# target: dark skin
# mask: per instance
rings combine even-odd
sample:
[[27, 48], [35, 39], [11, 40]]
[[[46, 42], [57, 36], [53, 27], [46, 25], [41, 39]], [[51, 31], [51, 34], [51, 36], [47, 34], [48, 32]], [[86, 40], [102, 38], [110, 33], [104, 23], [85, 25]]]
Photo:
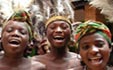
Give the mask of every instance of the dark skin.
[[47, 38], [43, 38], [45, 39], [42, 39], [37, 47], [38, 47], [37, 52], [39, 55], [42, 55], [47, 53], [50, 52], [50, 47], [48, 43]]
[[[37, 63], [31, 62], [32, 61], [28, 59], [23, 57], [24, 52], [27, 47], [30, 43], [29, 39], [30, 37], [29, 38], [29, 33], [28, 31], [26, 22], [22, 22], [9, 20], [7, 23], [7, 25], [3, 28], [1, 42], [2, 42], [2, 46], [5, 52], [3, 56], [4, 57], [0, 59], [0, 70], [43, 70], [44, 65], [38, 62]], [[35, 66], [35, 64], [37, 64], [40, 66]]]
[[108, 42], [107, 41], [103, 36], [98, 33], [92, 33], [94, 34], [87, 35], [81, 38], [79, 45], [80, 43], [79, 48], [80, 46], [80, 52], [79, 50], [82, 59], [83, 61], [87, 66], [87, 70], [108, 70], [106, 68], [108, 60], [109, 60], [109, 56], [110, 56], [111, 49]]
[[67, 22], [63, 21], [56, 21], [52, 22], [52, 23], [48, 25], [46, 33], [48, 40], [50, 43], [50, 52], [44, 55], [34, 56], [32, 59], [35, 61], [39, 61], [44, 64], [46, 65], [47, 69], [48, 70], [82, 70], [82, 67], [80, 65], [79, 59], [77, 59], [77, 54], [70, 52], [69, 51], [67, 47], [69, 40], [70, 42], [71, 30], [70, 26]]

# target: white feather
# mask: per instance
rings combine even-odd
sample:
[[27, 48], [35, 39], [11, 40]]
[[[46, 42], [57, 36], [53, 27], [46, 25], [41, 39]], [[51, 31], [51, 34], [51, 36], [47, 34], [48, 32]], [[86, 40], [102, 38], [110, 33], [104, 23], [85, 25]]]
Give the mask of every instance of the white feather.
[[109, 19], [109, 21], [113, 22], [113, 0], [92, 0], [90, 3], [91, 5], [95, 7], [100, 9], [101, 10], [101, 14], [104, 14], [107, 19]]
[[10, 1], [4, 0], [0, 0], [0, 13], [3, 13], [1, 14], [0, 15], [1, 15], [3, 19], [5, 19], [13, 13], [13, 11], [12, 6]]
[[71, 19], [74, 20], [74, 12], [72, 8], [71, 3], [69, 0], [57, 0], [56, 9], [56, 15], [61, 15], [66, 16]]
[[17, 10], [18, 10], [22, 9], [21, 10], [23, 9], [27, 11], [28, 11], [29, 6], [31, 6], [31, 4], [32, 4], [34, 0], [0, 0], [0, 13], [4, 13], [2, 15], [3, 19], [8, 19], [6, 18], [10, 17], [10, 14], [11, 16], [13, 12]]

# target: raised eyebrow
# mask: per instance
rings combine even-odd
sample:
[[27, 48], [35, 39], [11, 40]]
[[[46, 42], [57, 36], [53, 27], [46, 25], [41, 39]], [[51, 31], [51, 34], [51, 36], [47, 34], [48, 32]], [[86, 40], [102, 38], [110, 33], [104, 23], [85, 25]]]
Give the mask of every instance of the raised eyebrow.
[[70, 26], [69, 23], [65, 22], [60, 23], [63, 25], [66, 24], [68, 26]]
[[[87, 41], [80, 43], [84, 45], [89, 44], [89, 42]], [[94, 43], [99, 42], [105, 42], [102, 40], [95, 40]]]
[[89, 43], [85, 43], [82, 45], [86, 45], [84, 46], [89, 45]]
[[95, 40], [94, 42], [105, 42], [101, 39], [97, 39], [99, 40]]
[[83, 40], [81, 44], [88, 44], [90, 42], [86, 41], [84, 42]]
[[69, 26], [69, 24], [61, 24], [61, 25], [65, 26], [63, 25], [68, 26]]
[[24, 28], [22, 28], [19, 30], [26, 32], [28, 32], [28, 29]]

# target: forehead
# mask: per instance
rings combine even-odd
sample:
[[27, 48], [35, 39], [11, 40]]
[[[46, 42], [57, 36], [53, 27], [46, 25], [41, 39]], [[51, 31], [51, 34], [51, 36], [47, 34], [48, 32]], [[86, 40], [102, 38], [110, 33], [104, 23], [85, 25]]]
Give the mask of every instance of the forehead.
[[80, 41], [81, 43], [88, 42], [94, 42], [99, 40], [106, 41], [106, 40], [103, 36], [98, 33], [92, 33], [94, 34], [90, 34], [82, 37]]
[[50, 25], [59, 24], [69, 25], [70, 24], [65, 21], [61, 20], [56, 20], [58, 21], [54, 21], [50, 23]]
[[10, 26], [14, 26], [15, 27], [16, 26], [24, 28], [26, 28], [26, 24], [27, 26], [26, 22], [13, 21], [9, 21], [9, 23], [8, 21], [4, 27], [5, 28]]

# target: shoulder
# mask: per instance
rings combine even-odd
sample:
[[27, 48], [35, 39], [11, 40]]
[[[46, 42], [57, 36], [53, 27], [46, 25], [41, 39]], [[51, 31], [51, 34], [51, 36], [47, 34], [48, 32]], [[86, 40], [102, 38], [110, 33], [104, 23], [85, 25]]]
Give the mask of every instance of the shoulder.
[[31, 61], [32, 67], [31, 65], [31, 70], [46, 70], [46, 66], [42, 63], [33, 61]]
[[113, 66], [107, 66], [107, 70], [113, 70]]
[[34, 56], [30, 59], [33, 61], [37, 61], [47, 59], [47, 55], [45, 53], [44, 55], [40, 55]]
[[49, 61], [50, 63], [50, 56], [49, 58], [47, 54], [44, 55], [41, 55], [35, 56], [31, 58], [31, 61], [38, 62], [40, 62], [44, 64], [48, 64]]
[[[74, 68], [78, 69], [77, 68], [82, 68], [81, 64], [80, 55], [72, 52], [69, 52], [70, 55], [69, 60], [70, 66], [71, 64]], [[81, 70], [82, 69], [80, 69], [80, 70]]]
[[70, 58], [79, 59], [80, 55], [76, 53], [70, 52], [69, 51]]

